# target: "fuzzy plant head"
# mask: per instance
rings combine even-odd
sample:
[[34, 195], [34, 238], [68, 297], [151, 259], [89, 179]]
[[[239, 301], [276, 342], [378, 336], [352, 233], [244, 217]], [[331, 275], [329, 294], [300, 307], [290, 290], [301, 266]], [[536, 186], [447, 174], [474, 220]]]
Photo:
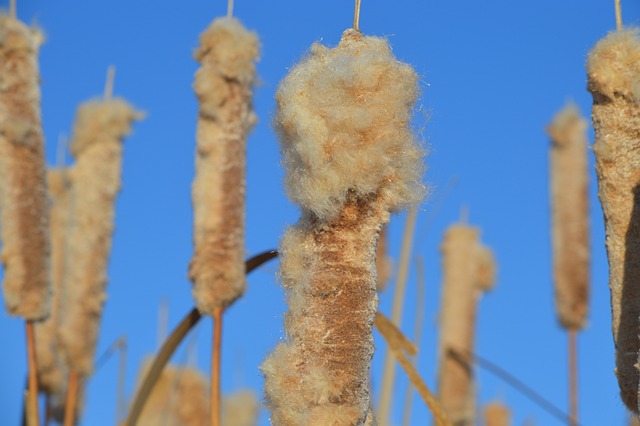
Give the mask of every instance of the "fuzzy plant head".
[[418, 96], [418, 76], [410, 66], [395, 59], [386, 40], [376, 37], [365, 36], [353, 30], [347, 30], [336, 48], [331, 49], [314, 43], [308, 56], [293, 68], [278, 88], [275, 124], [280, 136], [285, 167], [287, 192], [291, 200], [323, 219], [335, 218], [350, 194], [363, 199], [376, 195], [392, 212], [417, 201], [423, 196], [424, 187], [421, 183], [424, 154], [411, 130], [412, 111]]

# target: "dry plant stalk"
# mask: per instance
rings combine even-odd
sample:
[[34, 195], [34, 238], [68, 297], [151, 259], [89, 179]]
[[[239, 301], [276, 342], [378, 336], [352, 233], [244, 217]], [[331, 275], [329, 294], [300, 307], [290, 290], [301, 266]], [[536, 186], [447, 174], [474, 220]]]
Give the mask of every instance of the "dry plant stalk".
[[[162, 373], [147, 402], [137, 423], [140, 426], [155, 426], [159, 425], [174, 426], [202, 426], [208, 424], [208, 381], [205, 375], [196, 369], [189, 367], [166, 366]], [[151, 360], [147, 360], [144, 364], [139, 377], [144, 378], [151, 364]]]
[[35, 324], [36, 352], [38, 363], [38, 381], [41, 391], [47, 394], [50, 402], [54, 407], [63, 403], [66, 391], [66, 377], [67, 373], [63, 366], [58, 349], [58, 329], [61, 309], [64, 309], [64, 301], [62, 297], [64, 293], [63, 285], [65, 272], [67, 237], [70, 224], [71, 188], [66, 169], [49, 169], [47, 174], [49, 193], [49, 216], [51, 247], [50, 270], [50, 279], [52, 290], [51, 313], [47, 319]]
[[611, 293], [612, 324], [616, 353], [616, 371], [622, 399], [629, 409], [638, 414], [638, 384], [640, 376], [636, 365], [640, 343], [638, 336], [640, 309], [640, 108], [640, 38], [638, 29], [622, 29], [611, 33], [599, 41], [589, 54], [587, 63], [588, 87], [593, 96], [592, 116], [596, 139], [593, 148], [595, 154], [599, 196], [605, 219], [606, 243], [609, 265], [609, 285]]
[[39, 320], [48, 316], [50, 308], [49, 262], [49, 234], [47, 208], [47, 194], [43, 136], [41, 123], [38, 54], [44, 36], [36, 29], [31, 29], [16, 19], [5, 15], [0, 15], [0, 216], [2, 248], [0, 255], [0, 261], [4, 266], [4, 280], [3, 287], [5, 304], [8, 314], [15, 316], [20, 316], [27, 320]]
[[579, 330], [584, 328], [588, 311], [589, 287], [589, 263], [590, 257], [589, 244], [588, 189], [587, 132], [587, 123], [574, 104], [569, 104], [555, 116], [547, 131], [552, 141], [550, 156], [553, 235], [553, 251], [556, 311], [561, 325], [568, 330]]
[[260, 403], [256, 394], [250, 390], [242, 390], [228, 395], [224, 396], [222, 403], [222, 426], [256, 426], [258, 423], [258, 417], [260, 410]]
[[285, 317], [286, 340], [278, 346], [261, 367], [265, 376], [265, 392], [273, 423], [280, 425], [344, 425], [371, 424], [374, 420], [370, 410], [369, 372], [373, 349], [372, 327], [377, 307], [376, 280], [376, 246], [380, 229], [389, 219], [389, 213], [419, 200], [425, 190], [421, 184], [423, 153], [416, 142], [409, 125], [418, 90], [416, 73], [409, 65], [398, 62], [393, 56], [386, 41], [375, 37], [366, 37], [354, 30], [346, 30], [337, 48], [331, 49], [315, 43], [309, 55], [291, 70], [278, 89], [276, 123], [282, 145], [288, 196], [303, 209], [300, 222], [286, 231], [281, 244], [281, 276], [289, 307]]
[[69, 170], [69, 177], [73, 186], [71, 215], [72, 219], [67, 247], [68, 265], [65, 275], [64, 309], [60, 319], [59, 337], [65, 363], [69, 369], [77, 371], [83, 378], [92, 374], [94, 354], [97, 342], [103, 303], [106, 297], [107, 271], [112, 235], [114, 228], [115, 200], [120, 188], [123, 144], [124, 137], [130, 133], [133, 121], [143, 116], [122, 99], [115, 98], [108, 101], [93, 100], [81, 105], [78, 110], [70, 149], [77, 162]]
[[443, 254], [443, 269], [444, 273], [440, 319], [439, 362], [438, 392], [439, 398], [454, 425], [473, 425], [475, 414], [475, 396], [472, 370], [469, 366], [462, 364], [451, 355], [451, 351], [465, 355], [474, 349], [477, 303], [482, 293], [491, 289], [495, 281], [495, 262], [491, 251], [479, 243], [479, 229], [462, 224], [452, 225], [446, 232], [441, 249]]
[[197, 129], [196, 175], [192, 189], [194, 216], [194, 253], [190, 266], [190, 277], [194, 284], [193, 294], [197, 307], [201, 313], [211, 315], [216, 307], [225, 307], [241, 296], [245, 289], [244, 252], [245, 239], [246, 137], [256, 121], [252, 108], [252, 90], [256, 79], [255, 64], [259, 49], [257, 34], [246, 30], [235, 18], [226, 17], [215, 20], [200, 37], [200, 45], [194, 57], [202, 64], [195, 77], [194, 88], [200, 102]]
[[377, 283], [376, 282], [377, 291], [381, 292], [385, 290], [392, 274], [393, 266], [393, 262], [391, 258], [388, 254], [388, 224], [385, 224], [382, 228], [380, 232], [377, 248], [376, 255]]
[[484, 411], [484, 426], [511, 426], [511, 417], [509, 409], [503, 404], [499, 402], [493, 402], [486, 405]]

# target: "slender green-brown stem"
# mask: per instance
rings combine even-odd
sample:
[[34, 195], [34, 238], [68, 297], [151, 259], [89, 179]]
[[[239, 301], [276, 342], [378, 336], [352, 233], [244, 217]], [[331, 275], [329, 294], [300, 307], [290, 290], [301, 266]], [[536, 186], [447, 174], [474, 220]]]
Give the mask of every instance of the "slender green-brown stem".
[[568, 352], [569, 358], [568, 362], [569, 368], [569, 391], [571, 426], [578, 426], [578, 379], [577, 356], [577, 330], [568, 330]]
[[234, 0], [228, 0], [227, 9], [227, 15], [228, 17], [232, 17], [233, 15], [234, 4]]
[[357, 31], [360, 31], [359, 25], [360, 15], [361, 4], [361, 0], [355, 0], [354, 20], [353, 21], [353, 29]]
[[113, 95], [115, 75], [115, 66], [110, 65], [107, 70], [107, 74], [104, 91], [104, 101], [110, 101]]
[[38, 392], [37, 369], [35, 346], [34, 326], [32, 321], [28, 320], [26, 322], [26, 338], [28, 361], [28, 387], [27, 416], [28, 424], [38, 426], [39, 424], [38, 401]]
[[64, 426], [74, 426], [75, 422], [75, 418], [77, 398], [78, 389], [79, 381], [78, 373], [72, 369], [69, 376], [68, 388], [65, 407], [64, 418]]
[[623, 26], [622, 19], [621, 4], [621, 0], [616, 0], [614, 1], [615, 5], [616, 25], [616, 30], [621, 30]]
[[211, 421], [211, 426], [220, 426], [221, 415], [220, 408], [221, 395], [220, 392], [221, 351], [223, 307], [216, 307], [213, 313], [213, 342], [211, 360], [210, 409]]

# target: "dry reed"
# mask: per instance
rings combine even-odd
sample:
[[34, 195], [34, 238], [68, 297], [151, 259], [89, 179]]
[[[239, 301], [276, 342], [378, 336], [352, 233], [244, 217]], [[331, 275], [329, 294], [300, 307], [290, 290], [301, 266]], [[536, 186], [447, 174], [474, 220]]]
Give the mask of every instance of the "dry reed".
[[48, 170], [49, 206], [49, 216], [51, 247], [50, 265], [52, 294], [51, 311], [50, 315], [46, 320], [35, 324], [36, 352], [38, 363], [38, 379], [40, 390], [46, 394], [53, 405], [58, 405], [64, 400], [67, 373], [61, 361], [58, 349], [58, 329], [61, 309], [64, 309], [63, 300], [64, 291], [63, 287], [65, 271], [67, 238], [70, 222], [71, 187], [64, 168]]
[[[140, 426], [155, 426], [159, 425], [174, 426], [202, 426], [208, 424], [208, 392], [208, 381], [205, 375], [196, 369], [189, 367], [166, 366], [154, 388], [137, 423]], [[139, 378], [144, 378], [151, 364], [149, 359], [144, 363]]]
[[225, 307], [241, 296], [245, 289], [244, 258], [245, 209], [246, 137], [257, 120], [251, 107], [252, 89], [256, 79], [255, 66], [259, 48], [257, 35], [247, 30], [234, 18], [224, 17], [215, 20], [200, 37], [200, 45], [194, 57], [202, 64], [195, 77], [194, 88], [200, 102], [197, 129], [196, 175], [192, 189], [194, 213], [194, 253], [190, 266], [190, 277], [194, 284], [193, 294], [197, 307], [202, 314], [212, 315], [216, 307]]
[[443, 254], [443, 283], [440, 322], [438, 397], [455, 425], [472, 425], [475, 417], [475, 402], [473, 372], [470, 367], [461, 363], [452, 355], [451, 351], [466, 353], [473, 352], [478, 301], [482, 293], [493, 286], [495, 279], [495, 262], [490, 251], [479, 243], [479, 229], [462, 224], [452, 225], [446, 232], [441, 249]]
[[499, 402], [493, 402], [486, 405], [484, 409], [484, 426], [511, 426], [511, 417], [509, 409], [503, 404]]
[[260, 404], [258, 398], [254, 392], [250, 390], [243, 390], [224, 396], [222, 403], [222, 426], [256, 426], [258, 423], [258, 417], [260, 409]]
[[2, 249], [0, 253], [0, 261], [4, 266], [3, 290], [6, 309], [10, 315], [23, 317], [27, 320], [37, 320], [48, 317], [50, 308], [49, 257], [49, 234], [47, 208], [47, 194], [44, 152], [44, 140], [41, 125], [38, 52], [44, 36], [36, 29], [31, 29], [16, 19], [5, 15], [0, 15], [0, 214]]
[[555, 116], [547, 131], [552, 140], [550, 156], [552, 218], [553, 226], [553, 251], [556, 311], [561, 325], [568, 330], [578, 330], [584, 328], [588, 310], [589, 288], [589, 258], [588, 176], [587, 147], [587, 123], [573, 104], [569, 104]]
[[89, 101], [79, 107], [74, 127], [71, 151], [76, 160], [75, 165], [68, 170], [73, 189], [71, 217], [73, 218], [68, 239], [68, 264], [74, 266], [67, 268], [65, 276], [65, 290], [64, 311], [60, 319], [60, 343], [67, 366], [84, 377], [89, 377], [93, 369], [93, 362], [98, 336], [103, 303], [106, 297], [107, 269], [112, 236], [114, 228], [115, 200], [120, 188], [123, 144], [124, 137], [130, 133], [133, 121], [141, 118], [141, 114], [123, 100], [118, 98], [107, 101]]
[[640, 343], [638, 336], [640, 309], [640, 252], [640, 173], [640, 153], [637, 148], [640, 141], [640, 39], [638, 29], [622, 29], [611, 33], [599, 41], [589, 54], [587, 63], [588, 87], [593, 96], [592, 116], [596, 139], [593, 148], [596, 160], [596, 171], [598, 179], [598, 192], [604, 215], [609, 266], [609, 285], [611, 293], [612, 323], [616, 354], [616, 371], [622, 399], [629, 409], [638, 413], [638, 389], [639, 375], [636, 365]]
[[423, 154], [410, 130], [411, 110], [417, 95], [417, 77], [413, 68], [394, 59], [386, 40], [366, 36], [348, 29], [335, 49], [314, 44], [309, 55], [291, 70], [278, 89], [276, 123], [283, 149], [287, 191], [290, 198], [302, 207], [302, 216], [298, 224], [287, 230], [281, 243], [281, 276], [290, 309], [285, 316], [286, 340], [279, 344], [262, 366], [265, 377], [265, 392], [274, 425], [337, 425], [370, 424], [374, 421], [370, 410], [369, 371], [373, 350], [372, 327], [377, 308], [376, 279], [376, 246], [380, 229], [389, 220], [389, 213], [419, 200], [424, 192], [420, 183]]

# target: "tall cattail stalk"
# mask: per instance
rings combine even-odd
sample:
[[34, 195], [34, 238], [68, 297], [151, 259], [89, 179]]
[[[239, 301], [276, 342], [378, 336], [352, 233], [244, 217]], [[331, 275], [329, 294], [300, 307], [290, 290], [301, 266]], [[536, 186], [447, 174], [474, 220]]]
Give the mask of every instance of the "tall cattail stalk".
[[419, 200], [424, 192], [421, 183], [423, 152], [418, 146], [409, 125], [418, 90], [416, 73], [411, 67], [395, 60], [385, 39], [365, 36], [355, 30], [347, 30], [336, 49], [314, 44], [309, 55], [291, 70], [278, 89], [276, 123], [283, 151], [288, 196], [303, 209], [299, 223], [287, 230], [281, 243], [281, 275], [289, 306], [285, 319], [286, 340], [279, 344], [263, 365], [267, 403], [274, 425], [338, 425], [371, 424], [374, 420], [370, 411], [369, 372], [373, 349], [372, 327], [377, 307], [376, 280], [376, 246], [380, 229], [389, 220], [389, 213]]
[[484, 409], [484, 426], [511, 426], [511, 415], [509, 409], [505, 405], [500, 402], [493, 402], [486, 405]]
[[616, 354], [616, 372], [622, 399], [629, 409], [638, 413], [638, 386], [640, 378], [637, 367], [640, 343], [638, 337], [640, 309], [640, 197], [640, 152], [637, 148], [640, 143], [640, 35], [638, 29], [622, 28], [609, 34], [598, 42], [589, 54], [587, 63], [588, 87], [593, 96], [592, 118], [595, 131], [595, 141], [593, 148], [596, 160], [596, 170], [598, 181], [598, 193], [604, 214], [609, 271], [609, 285], [611, 293], [612, 323]]
[[28, 404], [33, 422], [38, 423], [37, 395], [38, 391], [33, 322], [48, 317], [50, 308], [50, 290], [48, 261], [49, 251], [49, 234], [47, 208], [47, 192], [44, 153], [44, 140], [41, 123], [38, 54], [44, 36], [37, 30], [29, 28], [15, 18], [15, 3], [12, 3], [12, 16], [0, 15], [0, 237], [2, 241], [0, 260], [4, 267], [3, 291], [6, 309], [10, 315], [23, 317], [26, 322], [26, 330], [29, 377]]
[[194, 88], [199, 101], [199, 113], [197, 125], [196, 175], [192, 189], [194, 216], [194, 252], [189, 272], [193, 285], [193, 296], [200, 313], [212, 316], [215, 323], [213, 340], [211, 380], [211, 426], [218, 426], [220, 422], [220, 352], [223, 310], [241, 296], [245, 289], [244, 255], [245, 245], [246, 140], [248, 133], [257, 121], [252, 108], [252, 90], [256, 80], [255, 64], [259, 50], [258, 35], [245, 29], [239, 21], [229, 16], [217, 19], [200, 35], [200, 45], [194, 57], [202, 64], [196, 74]]
[[585, 327], [588, 309], [589, 289], [589, 225], [588, 198], [587, 123], [581, 116], [575, 105], [569, 104], [556, 115], [547, 129], [552, 141], [550, 155], [552, 220], [553, 224], [553, 252], [556, 310], [560, 324], [568, 331], [569, 353], [569, 377], [570, 411], [573, 424], [578, 423], [577, 350], [577, 332]]
[[38, 363], [38, 379], [40, 391], [46, 393], [48, 402], [52, 409], [63, 404], [66, 388], [67, 373], [60, 358], [58, 338], [58, 329], [61, 310], [65, 309], [63, 297], [64, 291], [63, 287], [66, 265], [66, 254], [68, 230], [70, 225], [71, 187], [66, 168], [48, 169], [49, 207], [49, 216], [51, 247], [50, 265], [52, 294], [51, 313], [46, 320], [35, 324], [36, 352]]
[[443, 254], [443, 282], [440, 318], [438, 395], [440, 400], [455, 426], [474, 425], [475, 411], [475, 393], [472, 369], [458, 360], [454, 354], [473, 352], [475, 341], [475, 333], [478, 301], [483, 292], [491, 289], [495, 280], [495, 262], [489, 249], [479, 244], [479, 229], [463, 224], [452, 225], [446, 232], [441, 249]]
[[[73, 218], [68, 239], [68, 266], [65, 276], [64, 312], [61, 318], [59, 337], [64, 360], [70, 372], [70, 386], [80, 386], [71, 381], [81, 382], [92, 374], [103, 304], [106, 297], [107, 269], [112, 237], [114, 228], [115, 200], [121, 185], [123, 139], [130, 133], [133, 122], [141, 118], [141, 114], [121, 98], [108, 100], [91, 100], [78, 108], [70, 149], [77, 162], [69, 170], [69, 177], [73, 185], [71, 218]], [[68, 413], [75, 413], [74, 407], [68, 407]]]
[[[146, 404], [136, 424], [140, 426], [174, 425], [189, 426], [200, 426], [208, 424], [208, 382], [206, 376], [198, 370], [190, 367], [167, 366], [163, 371]], [[144, 363], [139, 377], [143, 378], [150, 367], [150, 360]]]
[[224, 426], [257, 426], [258, 422], [258, 417], [260, 410], [260, 403], [256, 394], [250, 390], [242, 390], [231, 394], [224, 396], [222, 404], [222, 420], [221, 424]]

